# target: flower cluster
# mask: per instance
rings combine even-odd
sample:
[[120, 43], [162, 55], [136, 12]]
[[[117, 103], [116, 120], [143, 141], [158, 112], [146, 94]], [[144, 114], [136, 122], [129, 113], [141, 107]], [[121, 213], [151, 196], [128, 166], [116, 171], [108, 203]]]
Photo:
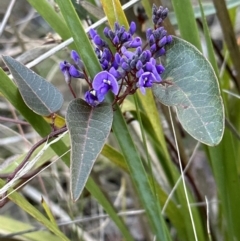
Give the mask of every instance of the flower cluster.
[[[115, 23], [113, 31], [107, 27], [104, 29], [103, 33], [107, 39], [105, 41], [93, 28], [89, 32], [89, 37], [92, 41], [95, 47], [95, 52], [103, 70], [97, 74], [91, 82], [87, 77], [82, 61], [76, 51], [72, 51], [71, 56], [74, 61], [73, 65], [65, 61], [60, 64], [60, 68], [64, 75], [67, 83], [70, 84], [71, 78], [85, 78], [90, 88], [85, 94], [85, 99], [88, 104], [92, 106], [96, 106], [104, 100], [107, 93], [110, 91], [115, 95], [115, 103], [121, 103], [127, 95], [135, 93], [138, 87], [142, 93], [145, 94], [145, 88], [152, 87], [153, 83], [159, 83], [162, 81], [161, 76], [165, 68], [159, 63], [159, 57], [165, 54], [165, 45], [172, 43], [172, 38], [167, 32], [162, 25], [163, 20], [167, 17], [168, 12], [167, 8], [160, 7], [158, 8], [154, 5], [152, 10], [154, 27], [153, 29], [147, 29], [146, 36], [147, 43], [143, 48], [142, 39], [139, 37], [134, 35], [136, 31], [136, 24], [132, 21], [128, 30], [116, 23]], [[114, 54], [112, 48], [116, 50]], [[109, 45], [113, 45], [110, 49]]]

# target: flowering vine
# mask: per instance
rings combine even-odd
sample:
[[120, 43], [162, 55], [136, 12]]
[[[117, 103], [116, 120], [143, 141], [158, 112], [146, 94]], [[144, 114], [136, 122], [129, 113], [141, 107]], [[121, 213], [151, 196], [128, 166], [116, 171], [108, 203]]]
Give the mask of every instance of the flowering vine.
[[136, 31], [136, 24], [132, 21], [128, 30], [127, 30], [116, 22], [113, 30], [106, 27], [103, 32], [108, 41], [117, 52], [113, 53], [108, 43], [92, 28], [89, 32], [89, 37], [92, 41], [95, 47], [95, 52], [103, 70], [97, 74], [91, 82], [85, 71], [83, 62], [77, 52], [73, 50], [70, 55], [75, 64], [71, 64], [66, 61], [60, 62], [60, 68], [65, 78], [65, 80], [70, 87], [71, 78], [81, 78], [86, 80], [89, 86], [89, 90], [85, 94], [85, 100], [90, 106], [95, 106], [104, 101], [106, 94], [110, 91], [115, 95], [115, 99], [114, 103], [121, 103], [125, 99], [127, 95], [134, 94], [138, 88], [145, 95], [145, 88], [152, 87], [153, 83], [160, 83], [162, 80], [161, 75], [164, 71], [164, 67], [159, 61], [159, 57], [165, 54], [165, 45], [172, 43], [172, 37], [168, 35], [162, 24], [168, 13], [168, 9], [161, 7], [158, 8], [153, 4], [152, 12], [153, 16], [152, 19], [154, 26], [146, 31], [146, 37], [147, 43], [144, 47], [140, 37], [134, 35]]

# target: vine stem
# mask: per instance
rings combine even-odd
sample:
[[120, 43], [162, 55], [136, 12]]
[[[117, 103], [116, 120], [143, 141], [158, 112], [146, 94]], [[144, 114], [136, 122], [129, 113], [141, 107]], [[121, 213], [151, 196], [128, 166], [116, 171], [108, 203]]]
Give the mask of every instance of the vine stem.
[[70, 83], [69, 82], [68, 86], [74, 98], [76, 99], [76, 95]]

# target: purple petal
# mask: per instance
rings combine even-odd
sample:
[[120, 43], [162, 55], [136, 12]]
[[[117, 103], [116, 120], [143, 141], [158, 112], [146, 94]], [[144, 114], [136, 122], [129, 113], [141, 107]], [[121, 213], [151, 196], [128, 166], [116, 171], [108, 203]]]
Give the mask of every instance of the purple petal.
[[143, 65], [141, 61], [139, 59], [136, 65], [136, 69], [139, 70], [141, 69]]
[[130, 70], [130, 68], [129, 64], [128, 64], [125, 62], [124, 61], [121, 65], [122, 69], [128, 71]]
[[114, 29], [115, 31], [120, 30], [120, 26], [119, 23], [115, 22], [114, 25]]
[[138, 78], [144, 73], [143, 69], [141, 69], [136, 72], [136, 77]]
[[151, 72], [152, 72], [153, 66], [150, 62], [147, 62], [145, 66], [146, 71]]
[[115, 53], [115, 54], [114, 58], [117, 64], [119, 65], [120, 63], [121, 57], [119, 53]]
[[161, 65], [156, 65], [157, 72], [160, 74], [162, 74], [164, 72], [165, 68]]
[[108, 35], [111, 40], [115, 37], [115, 33], [111, 30], [109, 30]]
[[136, 30], [136, 26], [135, 22], [132, 21], [130, 25], [129, 32], [132, 36], [134, 34]]
[[148, 30], [147, 28], [146, 35], [147, 39], [149, 39], [152, 34], [152, 30], [153, 31], [150, 27]]
[[155, 53], [157, 49], [157, 48], [156, 44], [152, 44], [154, 45], [151, 45], [150, 50], [152, 53]]
[[104, 42], [98, 34], [96, 34], [93, 39], [93, 41], [97, 46], [101, 46], [101, 48], [104, 44]]
[[101, 71], [95, 76], [93, 80], [92, 85], [95, 90], [98, 90], [103, 87], [103, 84], [108, 84], [111, 88], [111, 90], [116, 96], [118, 93], [119, 88], [118, 83], [116, 79], [113, 75], [106, 71]]
[[105, 27], [103, 31], [104, 34], [108, 39], [109, 35], [109, 28], [107, 27]]
[[60, 69], [64, 76], [65, 80], [67, 84], [70, 84], [71, 80], [71, 77], [69, 73], [69, 69], [71, 65], [66, 61], [62, 61], [64, 62], [61, 62], [59, 66], [60, 66]]
[[135, 54], [138, 56], [140, 56], [142, 52], [142, 48], [141, 47], [137, 47], [135, 51]]
[[128, 40], [129, 34], [125, 32], [121, 35], [120, 39], [122, 43], [123, 42], [124, 42]]
[[104, 59], [109, 62], [110, 61], [112, 57], [111, 53], [108, 48], [104, 48], [102, 54], [102, 59]]
[[113, 40], [113, 44], [116, 45], [118, 45], [120, 42], [118, 36], [116, 35]]
[[135, 37], [137, 38], [134, 38], [131, 42], [127, 43], [127, 47], [134, 48], [140, 47], [142, 45], [142, 41], [140, 37]]
[[173, 39], [171, 35], [168, 35], [167, 38], [167, 43], [170, 44], [171, 43]]
[[147, 94], [146, 93], [146, 91], [144, 87], [140, 87], [140, 90], [143, 95]]
[[149, 41], [150, 46], [154, 44], [155, 43], [155, 39], [153, 35], [150, 36], [148, 41]]
[[113, 75], [116, 79], [120, 79], [122, 77], [120, 73], [113, 67], [111, 67], [109, 71], [109, 73]]
[[154, 56], [156, 57], [154, 58], [157, 58], [165, 54], [166, 52], [164, 47], [161, 48], [161, 49], [156, 52]]
[[92, 29], [89, 30], [89, 35], [91, 39], [93, 39], [97, 33], [96, 30]]
[[65, 71], [69, 71], [67, 70], [69, 69], [71, 65], [66, 61], [62, 61], [64, 62], [60, 62], [59, 66], [61, 71], [64, 73]]
[[75, 66], [71, 65], [69, 69], [69, 73], [72, 77], [77, 78], [84, 78], [84, 74], [77, 69], [76, 70]]
[[87, 91], [85, 94], [85, 99], [88, 104], [92, 106], [97, 106], [101, 101], [100, 102], [97, 95], [97, 91], [92, 89], [92, 90]]
[[140, 76], [137, 86], [138, 84], [139, 88], [144, 87], [151, 87], [153, 82], [157, 80], [156, 79], [154, 75], [152, 75], [154, 74], [150, 72], [146, 72], [144, 73]]
[[125, 29], [124, 25], [123, 27], [122, 25], [118, 31], [117, 30], [117, 35], [120, 37], [122, 34], [126, 32]]
[[163, 38], [159, 40], [158, 45], [159, 48], [162, 48], [165, 44], [166, 46], [167, 41], [167, 37], [165, 35]]
[[134, 53], [130, 51], [126, 50], [127, 49], [123, 46], [121, 49], [121, 51], [128, 59], [132, 59], [132, 58], [134, 55]]

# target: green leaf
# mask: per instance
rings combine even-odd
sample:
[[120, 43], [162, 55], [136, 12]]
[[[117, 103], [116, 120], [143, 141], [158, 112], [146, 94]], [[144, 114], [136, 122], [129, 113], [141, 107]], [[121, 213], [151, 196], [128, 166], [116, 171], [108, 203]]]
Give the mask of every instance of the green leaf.
[[36, 113], [43, 116], [48, 116], [53, 113], [59, 110], [63, 103], [63, 96], [52, 84], [48, 82], [43, 78], [32, 71], [20, 63], [9, 56], [2, 56], [5, 63], [11, 72], [18, 86], [20, 92], [27, 106], [31, 109]]
[[166, 63], [166, 69], [163, 75], [163, 79], [169, 82], [165, 85], [154, 85], [153, 90], [155, 96], [164, 104], [168, 106], [175, 106], [179, 120], [186, 131], [195, 138], [201, 142], [211, 146], [216, 145], [221, 141], [224, 129], [224, 112], [222, 100], [216, 76], [210, 64], [198, 50], [193, 46], [185, 41], [175, 37], [172, 44], [168, 47]]
[[[179, 1], [180, 0], [171, 0], [176, 15], [178, 26], [182, 38], [183, 38], [192, 44], [200, 50], [201, 50], [201, 44], [197, 27], [196, 21], [194, 15], [193, 8], [191, 0], [181, 0], [181, 5]], [[182, 14], [185, 13], [187, 14]]]
[[52, 224], [54, 224], [58, 229], [58, 226], [53, 214], [50, 208], [42, 196], [41, 202], [42, 206], [46, 213], [48, 217]]
[[66, 121], [70, 134], [72, 150], [71, 155], [71, 165], [70, 169], [71, 175], [71, 192], [72, 198], [76, 201], [79, 197], [84, 187], [90, 173], [93, 165], [98, 156], [102, 149], [111, 129], [113, 117], [112, 106], [105, 103], [100, 105], [96, 107], [92, 107], [87, 104], [84, 100], [80, 99], [76, 99], [71, 101], [67, 109]]

